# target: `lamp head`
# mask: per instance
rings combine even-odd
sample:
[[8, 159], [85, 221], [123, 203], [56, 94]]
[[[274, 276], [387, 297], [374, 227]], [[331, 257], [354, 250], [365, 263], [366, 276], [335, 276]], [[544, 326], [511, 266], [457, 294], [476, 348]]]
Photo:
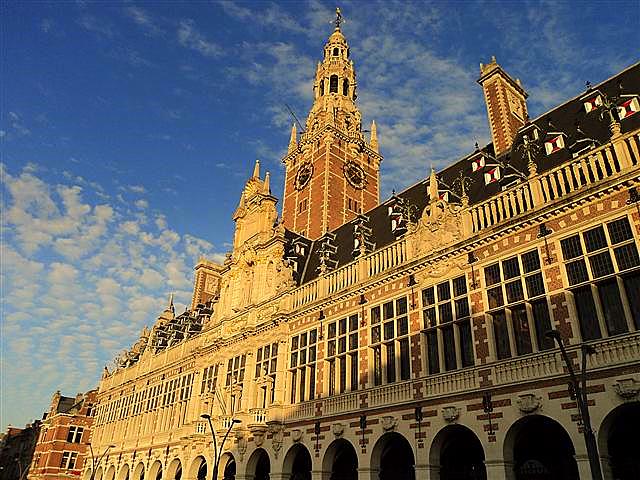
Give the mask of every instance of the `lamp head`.
[[325, 316], [323, 310], [320, 310], [318, 319], [320, 320], [324, 320], [325, 318]]
[[238, 424], [242, 423], [242, 421], [238, 419], [233, 419], [232, 422], [234, 424]]
[[410, 287], [417, 285], [417, 282], [414, 274], [410, 274], [409, 277], [407, 286]]
[[201, 414], [200, 417], [208, 420], [211, 419], [210, 415], [206, 414]]
[[359, 304], [362, 305], [366, 304], [368, 301], [363, 293], [362, 295], [361, 293]]
[[562, 338], [560, 332], [556, 330], [550, 330], [545, 333], [545, 336], [549, 338], [558, 341], [556, 342], [561, 342]]

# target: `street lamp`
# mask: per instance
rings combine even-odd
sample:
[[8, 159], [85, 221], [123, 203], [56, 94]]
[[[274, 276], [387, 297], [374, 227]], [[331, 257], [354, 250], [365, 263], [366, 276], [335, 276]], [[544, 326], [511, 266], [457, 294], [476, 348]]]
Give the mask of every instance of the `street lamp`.
[[201, 414], [201, 418], [203, 418], [207, 420], [212, 434], [213, 440], [214, 457], [213, 476], [212, 475], [213, 480], [218, 480], [218, 472], [219, 464], [224, 447], [226, 441], [230, 432], [235, 424], [241, 423], [241, 420], [237, 419], [231, 419], [231, 423], [228, 428], [224, 436], [220, 446], [220, 450], [218, 450], [217, 445], [217, 441], [210, 415], [206, 414]]
[[576, 397], [576, 401], [583, 424], [583, 433], [591, 470], [593, 480], [602, 480], [602, 474], [595, 435], [592, 429], [590, 419], [586, 383], [586, 365], [587, 355], [595, 353], [595, 349], [590, 345], [585, 344], [581, 345], [582, 360], [580, 382], [577, 378], [563, 342], [560, 332], [556, 330], [551, 330], [545, 333], [545, 336], [554, 340], [558, 345], [564, 362], [570, 376], [570, 384]]
[[89, 450], [90, 450], [92, 466], [92, 472], [90, 478], [90, 480], [95, 480], [96, 469], [98, 468], [102, 460], [110, 449], [116, 447], [116, 446], [112, 444], [107, 446], [103, 453], [100, 456], [96, 464], [95, 459], [91, 443], [88, 443]]

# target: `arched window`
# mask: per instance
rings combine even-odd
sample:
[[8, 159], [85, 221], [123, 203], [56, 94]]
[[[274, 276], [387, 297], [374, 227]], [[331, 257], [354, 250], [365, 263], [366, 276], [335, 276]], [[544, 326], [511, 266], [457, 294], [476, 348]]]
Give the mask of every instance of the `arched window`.
[[344, 79], [343, 84], [343, 94], [344, 96], [348, 96], [349, 94], [349, 81], [348, 79]]
[[320, 90], [320, 96], [323, 96], [324, 94], [324, 80], [321, 80], [319, 88]]
[[333, 56], [338, 56], [339, 54], [339, 50], [338, 48], [334, 48], [333, 51]]
[[338, 76], [336, 75], [332, 75], [330, 78], [330, 93], [338, 93]]

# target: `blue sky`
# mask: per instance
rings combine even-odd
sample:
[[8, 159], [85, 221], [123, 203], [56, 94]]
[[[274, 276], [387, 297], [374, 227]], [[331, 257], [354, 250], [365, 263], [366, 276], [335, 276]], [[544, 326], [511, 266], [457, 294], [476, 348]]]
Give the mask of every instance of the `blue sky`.
[[[40, 417], [55, 389], [69, 396], [96, 386], [103, 366], [135, 339], [143, 326], [152, 324], [173, 291], [180, 310], [190, 299], [193, 264], [201, 254], [218, 260], [229, 247], [233, 229], [231, 216], [256, 157], [272, 173], [272, 191], [280, 197], [283, 174], [280, 160], [288, 144], [291, 119], [283, 104], [288, 103], [303, 121], [310, 106], [312, 77], [331, 27], [335, 3], [307, 0], [300, 2], [204, 2], [2, 2], [1, 113], [2, 302], [0, 428]], [[582, 91], [585, 81], [599, 82], [638, 60], [637, 1], [598, 5], [594, 2], [464, 2], [346, 1], [340, 3], [358, 77], [359, 104], [366, 124], [375, 118], [384, 161], [382, 169], [382, 196], [410, 185], [426, 173], [430, 165], [441, 167], [489, 140], [484, 104], [477, 80], [480, 64], [492, 56], [527, 88], [532, 118]]]

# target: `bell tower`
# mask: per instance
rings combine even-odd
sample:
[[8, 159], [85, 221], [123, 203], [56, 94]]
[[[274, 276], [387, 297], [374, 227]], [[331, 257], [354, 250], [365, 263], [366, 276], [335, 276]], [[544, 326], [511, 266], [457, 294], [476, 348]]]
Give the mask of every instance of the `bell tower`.
[[339, 8], [336, 12], [335, 28], [325, 45], [323, 60], [317, 64], [314, 83], [314, 103], [308, 115], [304, 129], [299, 136], [294, 125], [292, 129], [288, 152], [282, 161], [285, 165], [285, 183], [282, 218], [285, 227], [310, 239], [315, 239], [377, 206], [379, 202], [379, 169], [382, 158], [379, 152], [375, 122], [372, 124], [368, 141], [365, 137], [361, 122], [361, 114], [355, 102], [357, 85], [355, 71], [348, 44], [341, 30], [342, 17]]

